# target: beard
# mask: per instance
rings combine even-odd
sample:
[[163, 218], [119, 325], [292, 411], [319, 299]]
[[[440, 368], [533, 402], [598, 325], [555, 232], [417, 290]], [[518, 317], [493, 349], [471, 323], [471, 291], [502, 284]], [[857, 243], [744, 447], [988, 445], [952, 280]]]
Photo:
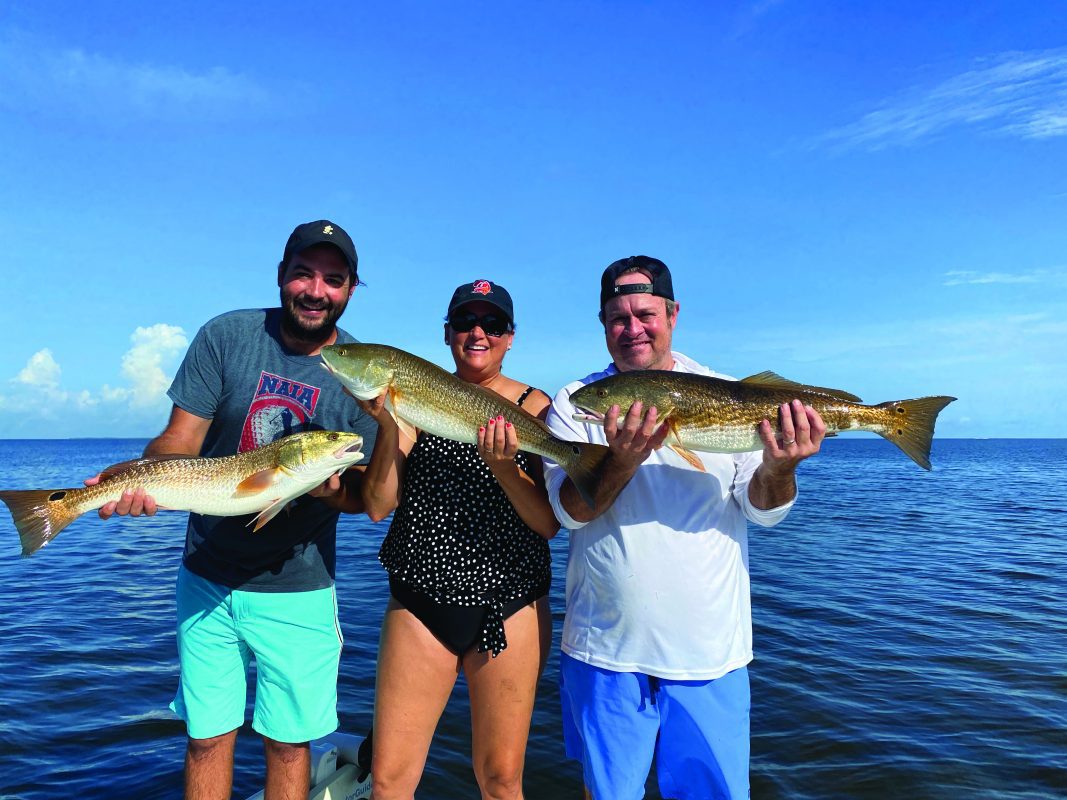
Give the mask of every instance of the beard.
[[[311, 300], [302, 294], [294, 296], [290, 295], [283, 289], [281, 293], [282, 319], [282, 326], [285, 332], [294, 339], [308, 343], [320, 343], [328, 339], [334, 332], [337, 321], [343, 313], [347, 305], [347, 300], [337, 305], [326, 299]], [[302, 309], [313, 310], [321, 310], [326, 312], [319, 320], [311, 321], [302, 318], [300, 313]]]

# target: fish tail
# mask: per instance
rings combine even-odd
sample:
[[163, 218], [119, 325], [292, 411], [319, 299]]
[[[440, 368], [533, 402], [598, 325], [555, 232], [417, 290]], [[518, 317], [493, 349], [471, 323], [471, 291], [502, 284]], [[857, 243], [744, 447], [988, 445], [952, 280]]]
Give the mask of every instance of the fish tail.
[[29, 556], [53, 539], [62, 530], [80, 515], [68, 502], [63, 502], [69, 490], [20, 490], [18, 491], [0, 491], [0, 498], [8, 507], [21, 540], [23, 556]]
[[575, 457], [571, 459], [563, 466], [579, 494], [590, 508], [595, 508], [595, 499], [597, 487], [600, 479], [599, 472], [602, 463], [610, 452], [608, 447], [601, 445], [582, 442], [566, 442], [567, 446], [573, 449]]
[[877, 408], [888, 411], [891, 418], [876, 432], [897, 446], [907, 455], [924, 469], [931, 470], [929, 457], [936, 419], [939, 412], [957, 398], [945, 396], [936, 396], [908, 400], [887, 402], [878, 405]]

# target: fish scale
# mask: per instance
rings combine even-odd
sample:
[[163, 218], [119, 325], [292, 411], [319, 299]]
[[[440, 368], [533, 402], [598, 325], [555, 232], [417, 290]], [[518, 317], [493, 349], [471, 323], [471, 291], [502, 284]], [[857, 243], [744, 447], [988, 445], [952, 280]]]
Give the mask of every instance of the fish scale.
[[[690, 448], [719, 452], [744, 452], [762, 448], [763, 444], [758, 434], [757, 425], [764, 419], [770, 420], [776, 432], [781, 432], [778, 419], [780, 406], [798, 398], [798, 392], [771, 391], [753, 397], [754, 392], [732, 391], [725, 399], [714, 395], [703, 402], [679, 402], [674, 407], [676, 413], [686, 420], [682, 445]], [[862, 430], [875, 431], [885, 426], [880, 417], [886, 416], [875, 408], [846, 402], [818, 392], [800, 393], [799, 399], [818, 410], [829, 431]], [[731, 382], [741, 389], [744, 385], [737, 381]], [[699, 398], [701, 393], [693, 393]]]

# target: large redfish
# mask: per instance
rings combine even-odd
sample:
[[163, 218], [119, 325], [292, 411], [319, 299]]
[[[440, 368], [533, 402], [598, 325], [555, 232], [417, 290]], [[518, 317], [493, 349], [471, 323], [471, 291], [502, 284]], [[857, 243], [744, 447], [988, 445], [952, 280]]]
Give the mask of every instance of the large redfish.
[[625, 411], [639, 399], [646, 409], [655, 405], [659, 418], [671, 428], [665, 443], [701, 470], [700, 462], [689, 450], [716, 452], [743, 452], [763, 449], [757, 426], [766, 418], [778, 429], [779, 406], [797, 398], [820, 413], [829, 435], [852, 430], [871, 431], [888, 439], [923, 468], [930, 469], [929, 455], [937, 413], [957, 398], [938, 396], [865, 405], [853, 393], [795, 383], [768, 371], [737, 381], [664, 370], [624, 371], [585, 385], [572, 394], [569, 401], [580, 411], [574, 418], [584, 422], [602, 423], [603, 416], [613, 404]]
[[414, 428], [460, 442], [476, 443], [478, 429], [486, 420], [502, 415], [515, 427], [520, 449], [552, 459], [566, 471], [581, 496], [592, 506], [598, 478], [597, 470], [609, 450], [602, 445], [564, 441], [554, 436], [544, 423], [510, 401], [482, 387], [466, 382], [435, 365], [405, 351], [385, 345], [355, 343], [325, 346], [321, 352], [326, 368], [357, 398], [368, 401], [385, 393], [387, 407], [407, 437], [414, 438]]
[[70, 489], [0, 491], [0, 498], [10, 509], [22, 543], [24, 556], [34, 553], [81, 515], [120, 498], [124, 491], [142, 487], [163, 508], [219, 516], [234, 516], [259, 512], [254, 530], [258, 530], [294, 499], [361, 459], [362, 437], [351, 432], [311, 431], [293, 434], [259, 448], [231, 456], [208, 458], [173, 456], [149, 457], [121, 464], [107, 471], [97, 485]]

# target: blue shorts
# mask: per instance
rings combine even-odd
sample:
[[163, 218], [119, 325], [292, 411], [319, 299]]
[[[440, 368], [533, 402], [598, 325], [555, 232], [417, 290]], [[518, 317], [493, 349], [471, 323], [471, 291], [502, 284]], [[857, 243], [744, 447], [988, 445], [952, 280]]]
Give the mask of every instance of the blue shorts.
[[642, 797], [654, 756], [661, 796], [684, 800], [749, 797], [749, 731], [750, 692], [747, 668], [742, 667], [712, 681], [664, 680], [641, 673], [616, 672], [590, 665], [560, 653], [560, 682], [565, 745], [568, 756], [582, 762], [584, 781], [595, 800], [638, 800]]
[[278, 742], [300, 743], [324, 736], [338, 728], [336, 709], [338, 667], [342, 645], [334, 587], [304, 592], [267, 593], [233, 590], [200, 577], [183, 567], [179, 570], [177, 585], [177, 636], [181, 671], [178, 692], [169, 707], [186, 722], [190, 738], [210, 738], [239, 728], [244, 723], [247, 698], [247, 672], [253, 656], [257, 667], [253, 729]]

